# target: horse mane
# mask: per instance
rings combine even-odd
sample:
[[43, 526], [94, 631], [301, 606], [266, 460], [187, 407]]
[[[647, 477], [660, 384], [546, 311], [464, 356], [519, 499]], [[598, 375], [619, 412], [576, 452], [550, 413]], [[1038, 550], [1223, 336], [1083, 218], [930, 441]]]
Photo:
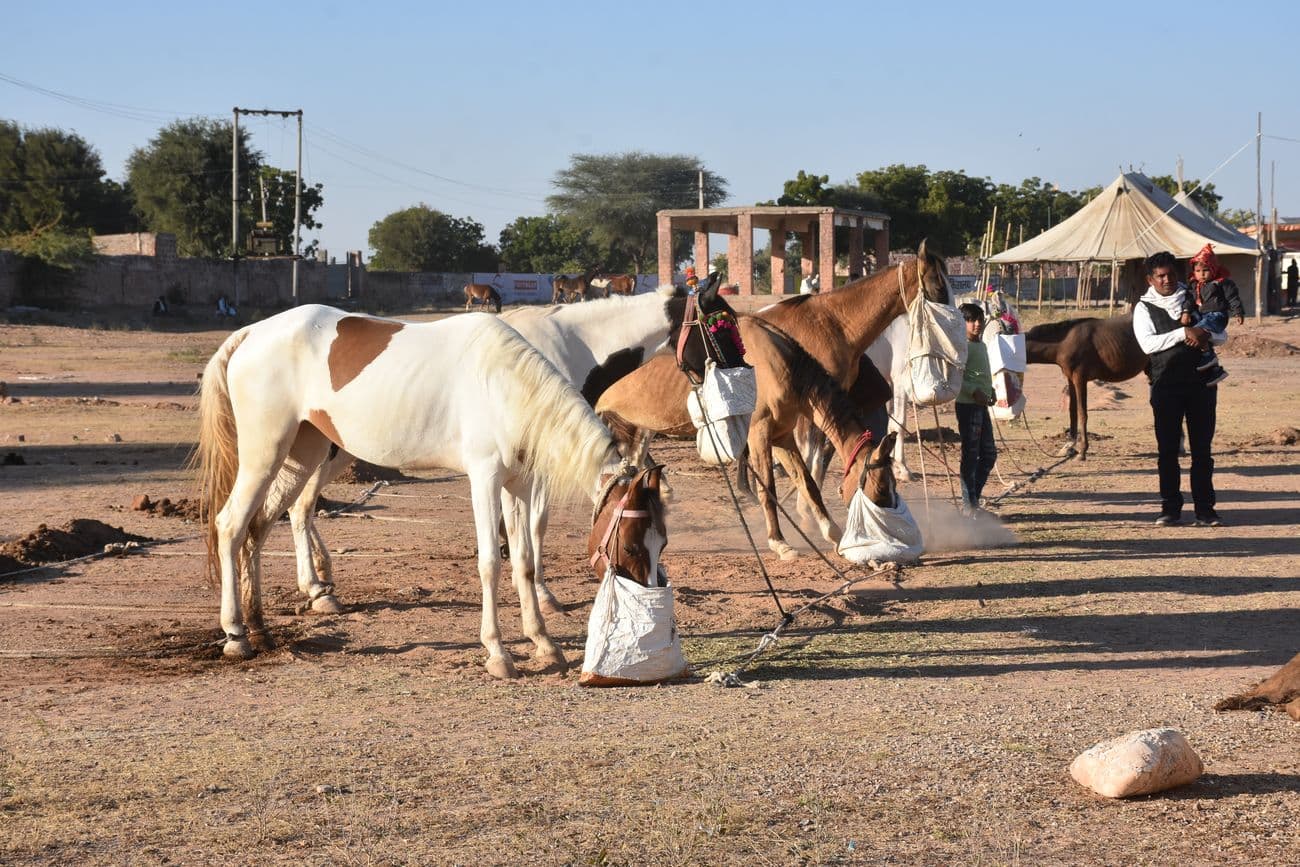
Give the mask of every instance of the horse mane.
[[1025, 334], [1026, 341], [1052, 343], [1062, 341], [1068, 333], [1081, 323], [1091, 321], [1099, 321], [1097, 317], [1080, 317], [1056, 322], [1040, 324], [1029, 329]]
[[500, 435], [506, 447], [502, 456], [520, 460], [519, 472], [545, 484], [547, 491], [562, 497], [580, 493], [589, 496], [602, 468], [619, 459], [615, 441], [581, 394], [561, 376], [552, 364], [507, 324], [490, 317], [465, 349], [477, 357], [478, 383], [483, 393], [483, 402], [504, 409], [499, 413]]

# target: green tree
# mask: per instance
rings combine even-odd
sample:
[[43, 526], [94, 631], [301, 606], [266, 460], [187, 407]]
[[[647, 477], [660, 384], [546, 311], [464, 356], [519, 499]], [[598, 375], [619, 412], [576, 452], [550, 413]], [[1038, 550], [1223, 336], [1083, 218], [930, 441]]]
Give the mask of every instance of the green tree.
[[75, 235], [80, 230], [92, 230], [102, 234], [135, 229], [129, 193], [120, 185], [106, 178], [99, 154], [79, 135], [52, 128], [24, 130], [12, 121], [0, 121], [0, 234], [41, 232], [56, 226]]
[[[231, 254], [231, 123], [204, 119], [179, 120], [161, 129], [146, 147], [134, 150], [127, 163], [129, 185], [135, 196], [137, 209], [149, 231], [174, 233], [180, 255], [213, 257]], [[240, 226], [250, 228], [255, 218], [253, 189], [263, 156], [248, 145], [247, 130], [240, 129], [239, 176]]]
[[883, 168], [859, 173], [856, 177], [858, 188], [875, 196], [880, 201], [880, 209], [890, 216], [890, 239], [892, 248], [902, 250], [914, 250], [925, 237], [927, 227], [922, 212], [922, 205], [928, 195], [929, 172], [925, 165], [911, 166], [896, 164]]
[[890, 232], [891, 246], [896, 249], [915, 250], [921, 241], [928, 238], [935, 249], [951, 254], [963, 251], [980, 235], [989, 210], [992, 185], [987, 179], [970, 176], [959, 170], [930, 172], [925, 165], [894, 164], [883, 168], [859, 173], [856, 179], [860, 190], [879, 199], [881, 209], [891, 217]]
[[[267, 203], [267, 215], [279, 240], [279, 248], [282, 254], [292, 254], [293, 246], [296, 177], [294, 172], [263, 165], [259, 171], [259, 182], [265, 184]], [[301, 192], [301, 232], [321, 228], [321, 224], [314, 219], [314, 215], [323, 203], [323, 184], [303, 184]], [[318, 245], [318, 239], [303, 240], [302, 256], [309, 257], [313, 255]], [[257, 220], [261, 218], [260, 200], [261, 189], [260, 184], [257, 190], [258, 199]]]
[[452, 217], [423, 204], [388, 214], [373, 225], [368, 234], [369, 245], [375, 252], [370, 265], [376, 270], [407, 271], [444, 271], [459, 272], [497, 269], [496, 249], [484, 244], [484, 227], [473, 220]]
[[538, 217], [520, 217], [502, 230], [499, 237], [500, 259], [504, 270], [523, 273], [573, 273], [596, 267], [611, 270], [622, 270], [617, 264], [608, 262], [586, 232], [568, 221], [552, 214]]
[[810, 175], [801, 169], [795, 178], [784, 182], [783, 194], [774, 202], [764, 202], [759, 205], [798, 206], [815, 206], [826, 205], [835, 207], [873, 211], [880, 209], [880, 201], [872, 194], [850, 184], [839, 184], [827, 186], [829, 175]]
[[1256, 225], [1257, 221], [1257, 213], [1253, 209], [1247, 208], [1226, 209], [1223, 213], [1218, 215], [1223, 221], [1239, 229]]
[[[1213, 182], [1204, 183], [1203, 187], [1198, 179], [1191, 179], [1184, 182], [1184, 189], [1189, 190], [1189, 197], [1206, 212], [1212, 215], [1217, 215], [1222, 198], [1216, 191]], [[1151, 181], [1171, 196], [1175, 196], [1179, 188], [1178, 182], [1174, 177], [1167, 175], [1150, 177]]]
[[[593, 241], [613, 254], [630, 260], [636, 271], [643, 273], [655, 270], [657, 263], [657, 212], [663, 209], [696, 207], [698, 203], [698, 173], [704, 172], [704, 205], [712, 208], [727, 199], [727, 181], [705, 168], [698, 158], [693, 156], [652, 154], [633, 152], [610, 155], [572, 154], [569, 166], [556, 174], [553, 183], [558, 192], [547, 198], [548, 205], [554, 212], [571, 220], [575, 226], [588, 232]], [[689, 256], [689, 239], [685, 239], [674, 252], [678, 259]]]
[[[1013, 227], [1013, 245], [1018, 243], [1019, 227], [1023, 227], [1025, 236], [1032, 237], [1070, 217], [1099, 192], [1099, 187], [1081, 192], [1061, 190], [1057, 185], [1048, 183], [1035, 176], [1024, 180], [1017, 186], [1000, 183], [992, 193], [990, 211], [986, 216], [991, 216], [992, 206], [996, 206], [998, 222], [1002, 235], [995, 239], [994, 252], [1001, 250], [1005, 242], [1005, 227], [1009, 222]], [[978, 235], [974, 242], [978, 246]]]

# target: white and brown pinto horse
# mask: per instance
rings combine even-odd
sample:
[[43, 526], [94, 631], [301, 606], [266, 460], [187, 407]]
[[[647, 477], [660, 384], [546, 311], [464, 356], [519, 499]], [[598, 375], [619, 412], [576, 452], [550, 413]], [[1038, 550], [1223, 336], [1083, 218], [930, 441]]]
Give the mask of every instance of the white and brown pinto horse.
[[603, 293], [602, 297], [607, 298], [613, 295], [634, 295], [637, 281], [633, 275], [621, 274], [595, 274], [590, 280], [590, 285]]
[[[655, 292], [627, 298], [609, 299], [582, 305], [516, 308], [501, 317], [533, 346], [592, 406], [614, 382], [635, 370], [660, 346], [677, 343], [686, 313], [686, 291], [663, 286]], [[335, 596], [331, 558], [312, 515], [320, 490], [347, 467], [354, 457], [345, 449], [333, 449], [329, 458], [311, 478], [289, 511], [291, 521], [304, 527], [295, 537], [299, 589], [310, 597], [314, 611], [333, 614], [342, 610]], [[526, 514], [532, 545], [520, 552], [528, 581], [532, 583], [544, 610], [561, 611], [560, 604], [545, 582], [542, 553], [550, 497], [543, 483], [532, 490]], [[692, 334], [684, 346], [684, 366], [698, 374], [704, 370], [706, 348], [697, 334]], [[717, 292], [714, 280], [697, 295], [698, 306], [707, 313], [732, 310]], [[280, 512], [269, 511], [263, 517], [273, 521]]]
[[493, 305], [496, 313], [501, 313], [502, 301], [500, 294], [496, 288], [487, 284], [469, 283], [464, 288], [465, 302], [465, 309], [469, 310], [472, 305]]
[[[527, 524], [530, 492], [539, 484], [553, 495], [582, 491], [597, 508], [588, 548], [606, 553], [608, 566], [634, 577], [656, 576], [666, 533], [658, 500], [658, 473], [633, 474], [621, 461], [615, 442], [584, 400], [537, 351], [497, 317], [475, 314], [422, 325], [349, 314], [325, 306], [308, 304], [234, 332], [206, 365], [201, 393], [199, 446], [196, 453], [208, 526], [209, 566], [221, 579], [221, 625], [227, 637], [224, 655], [243, 659], [268, 642], [260, 599], [260, 553], [275, 515], [295, 500], [336, 446], [381, 467], [456, 468], [469, 475], [483, 597], [480, 639], [489, 653], [485, 668], [495, 677], [516, 677], [515, 665], [501, 642], [497, 611], [497, 588], [501, 559], [497, 528], [503, 517], [510, 544], [513, 578], [521, 603], [523, 629], [545, 666], [565, 668], [564, 654], [547, 633], [525, 562], [531, 547]], [[308, 529], [297, 507], [292, 517], [296, 548], [309, 551]], [[627, 520], [617, 531], [627, 542], [608, 546], [610, 520]], [[447, 369], [473, 369], [472, 377], [446, 376]], [[597, 560], [592, 569], [602, 575], [606, 564]]]

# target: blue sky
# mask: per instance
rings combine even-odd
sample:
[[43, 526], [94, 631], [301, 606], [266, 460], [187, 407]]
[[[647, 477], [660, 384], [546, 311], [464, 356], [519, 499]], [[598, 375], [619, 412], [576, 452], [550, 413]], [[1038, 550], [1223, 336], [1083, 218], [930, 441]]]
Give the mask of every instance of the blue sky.
[[[1110, 182], [1121, 166], [1171, 175], [1181, 154], [1188, 177], [1204, 177], [1245, 144], [1247, 148], [1212, 178], [1228, 207], [1255, 206], [1255, 113], [1263, 110], [1265, 134], [1300, 140], [1300, 111], [1285, 99], [1300, 33], [1295, 3], [1113, 2], [1079, 3], [684, 3], [352, 3], [325, 0], [311, 4], [7, 3], [2, 16], [7, 34], [0, 74], [90, 101], [93, 109], [0, 81], [0, 117], [77, 131], [99, 150], [110, 177], [123, 178], [125, 158], [172, 118], [200, 114], [229, 119], [233, 105], [305, 110], [305, 181], [324, 183], [323, 229], [312, 232], [333, 255], [366, 247], [367, 230], [387, 213], [419, 202], [483, 223], [490, 243], [515, 216], [543, 214], [551, 179], [575, 152], [612, 153], [634, 150], [694, 154], [730, 182], [731, 205], [773, 198], [800, 169], [847, 181], [860, 171], [899, 162], [957, 170], [1011, 184], [1034, 175], [1071, 190]], [[1275, 162], [1278, 212], [1300, 215], [1300, 142], [1264, 138], [1264, 205], [1268, 206], [1270, 161]], [[274, 165], [293, 167], [293, 122], [248, 120], [255, 144]]]

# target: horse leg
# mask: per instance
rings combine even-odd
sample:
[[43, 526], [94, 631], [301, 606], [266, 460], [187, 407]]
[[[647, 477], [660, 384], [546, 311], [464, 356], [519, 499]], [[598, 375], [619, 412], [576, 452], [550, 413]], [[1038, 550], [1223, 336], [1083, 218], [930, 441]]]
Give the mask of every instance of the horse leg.
[[325, 614], [339, 614], [344, 610], [336, 598], [329, 553], [314, 516], [317, 501], [323, 487], [343, 470], [351, 459], [349, 454], [339, 451], [335, 457], [319, 463], [309, 477], [289, 511], [289, 516], [294, 538], [297, 567], [297, 583], [299, 591], [309, 598], [313, 612]]
[[[480, 639], [489, 654], [484, 666], [490, 675], [500, 679], [515, 678], [518, 674], [513, 662], [501, 642], [498, 616], [497, 595], [501, 558], [498, 539], [498, 527], [502, 519], [499, 493], [502, 487], [498, 470], [494, 467], [470, 469], [471, 497], [474, 514], [478, 556], [478, 567], [482, 589], [482, 604]], [[512, 544], [521, 540], [511, 539]]]
[[549, 520], [549, 499], [543, 487], [536, 483], [530, 497], [528, 530], [531, 536], [531, 580], [535, 588], [536, 597], [543, 613], [564, 614], [564, 608], [544, 581], [543, 543]]
[[813, 479], [811, 474], [797, 450], [789, 446], [773, 444], [773, 452], [784, 467], [792, 483], [796, 485], [800, 491], [800, 502], [807, 501], [824, 539], [837, 545], [843, 533], [829, 515], [824, 503], [819, 486]]
[[[1079, 461], [1086, 461], [1088, 448], [1087, 421], [1087, 398], [1088, 380], [1084, 372], [1076, 372], [1072, 386], [1072, 408], [1077, 407], [1077, 426], [1075, 439]], [[1073, 417], [1076, 413], [1072, 413]]]
[[[906, 436], [908, 432], [906, 426], [906, 415], [909, 395], [905, 387], [896, 386], [892, 397], [890, 418], [887, 427], [887, 432], [898, 432], [893, 451], [894, 473], [897, 480], [904, 481], [914, 481], [915, 476], [906, 464], [905, 445]], [[918, 438], [918, 450], [920, 445]]]
[[291, 429], [273, 443], [254, 442], [255, 438], [248, 436], [240, 442], [238, 471], [229, 496], [213, 520], [216, 536], [216, 548], [221, 574], [220, 624], [228, 639], [223, 646], [223, 656], [234, 659], [247, 659], [253, 655], [244, 614], [244, 606], [260, 620], [261, 614], [260, 588], [260, 541], [246, 546], [252, 527], [290, 447], [294, 433]]
[[[539, 502], [534, 490], [530, 491], [527, 500], [503, 489], [501, 497], [503, 517], [510, 542], [512, 582], [519, 597], [523, 632], [534, 643], [534, 657], [543, 663], [547, 669], [555, 669], [562, 673], [567, 671], [567, 662], [562, 651], [548, 634], [539, 605], [536, 581], [536, 564], [540, 562], [540, 556], [534, 538], [530, 538], [535, 517], [531, 515], [534, 503]], [[545, 495], [540, 496], [541, 508], [546, 509]]]
[[783, 560], [790, 560], [798, 556], [796, 551], [785, 541], [781, 532], [776, 505], [775, 482], [769, 436], [769, 425], [765, 420], [757, 424], [751, 423], [748, 441], [750, 458], [753, 463], [753, 473], [759, 483], [758, 497], [764, 511], [768, 534], [768, 547]]

